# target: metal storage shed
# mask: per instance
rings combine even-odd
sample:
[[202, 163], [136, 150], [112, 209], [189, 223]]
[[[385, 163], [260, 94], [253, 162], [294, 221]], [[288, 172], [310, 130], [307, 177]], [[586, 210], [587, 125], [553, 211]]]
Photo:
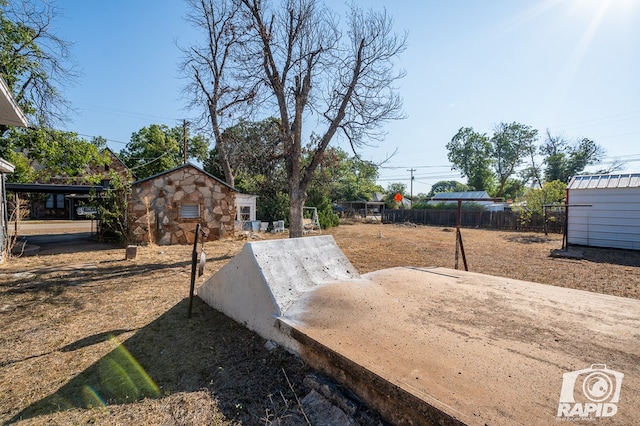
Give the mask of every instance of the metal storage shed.
[[640, 173], [628, 173], [626, 174], [609, 174], [574, 176], [567, 187], [567, 244], [614, 248], [640, 250]]

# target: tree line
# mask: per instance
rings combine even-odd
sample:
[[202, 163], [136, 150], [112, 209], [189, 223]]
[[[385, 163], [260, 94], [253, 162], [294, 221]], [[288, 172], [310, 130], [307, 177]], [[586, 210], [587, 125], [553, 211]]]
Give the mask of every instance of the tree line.
[[[567, 184], [571, 177], [581, 173], [589, 166], [600, 163], [606, 151], [594, 141], [584, 137], [572, 141], [561, 135], [554, 135], [547, 129], [541, 143], [538, 145], [539, 136], [538, 131], [530, 126], [515, 122], [509, 123], [502, 122], [495, 126], [492, 136], [475, 131], [470, 127], [462, 127], [446, 146], [449, 160], [467, 181], [468, 187], [473, 190], [485, 190], [494, 197], [515, 198], [520, 195], [525, 187], [534, 187], [541, 188], [545, 182], [559, 181]], [[614, 170], [620, 166], [614, 164], [608, 169], [600, 170], [596, 173], [606, 173]]]

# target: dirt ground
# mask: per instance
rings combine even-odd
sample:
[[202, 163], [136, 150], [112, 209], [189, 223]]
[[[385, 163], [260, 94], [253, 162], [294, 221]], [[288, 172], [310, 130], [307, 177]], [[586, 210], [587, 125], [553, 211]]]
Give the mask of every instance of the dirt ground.
[[[150, 246], [139, 248], [136, 259], [124, 260], [124, 248], [105, 247], [99, 251], [79, 251], [11, 259], [0, 267], [0, 417], [2, 424], [127, 424], [308, 425], [298, 401], [310, 391], [305, 378], [310, 371], [300, 360], [279, 348], [269, 348], [263, 339], [194, 298], [191, 318], [187, 318], [192, 246]], [[470, 271], [640, 299], [640, 251], [581, 248], [581, 258], [552, 257], [549, 253], [561, 247], [561, 236], [462, 229], [463, 242]], [[397, 266], [440, 266], [453, 268], [455, 260], [455, 230], [423, 226], [347, 223], [322, 233], [333, 235], [339, 247], [361, 273]], [[197, 278], [198, 284], [211, 275], [239, 251], [246, 240], [240, 237], [204, 244], [207, 260], [204, 276]], [[259, 238], [280, 238], [287, 235], [260, 234]]]

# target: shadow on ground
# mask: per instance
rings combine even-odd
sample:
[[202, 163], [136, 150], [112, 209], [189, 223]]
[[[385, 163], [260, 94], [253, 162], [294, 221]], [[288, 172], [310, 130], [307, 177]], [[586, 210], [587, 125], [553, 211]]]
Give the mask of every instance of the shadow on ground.
[[571, 248], [582, 251], [583, 255], [582, 259], [597, 263], [602, 263], [617, 264], [623, 266], [640, 267], [640, 250], [611, 249], [607, 248], [600, 248], [577, 246], [572, 245]]
[[12, 250], [12, 255], [17, 256], [50, 255], [68, 253], [76, 253], [93, 251], [108, 250], [116, 248], [122, 248], [123, 244], [119, 244], [104, 242], [99, 242], [95, 234], [88, 232], [83, 233], [74, 233], [26, 236], [18, 237], [15, 245]]
[[32, 404], [10, 419], [6, 424], [74, 408], [87, 408], [134, 402], [146, 398], [160, 398], [179, 392], [194, 392], [206, 389], [217, 402], [218, 408], [226, 418], [246, 424], [257, 424], [267, 406], [274, 412], [286, 413], [292, 417], [298, 416], [295, 409], [296, 394], [302, 389], [291, 390], [287, 382], [301, 383], [308, 370], [300, 360], [280, 348], [266, 350], [264, 340], [244, 327], [206, 305], [202, 300], [195, 297], [191, 319], [187, 317], [188, 299], [183, 300], [147, 326], [137, 331], [132, 337], [121, 343], [117, 337], [121, 330], [89, 337], [65, 346], [61, 350], [69, 352], [110, 339], [115, 347], [112, 351], [50, 395]]
[[[93, 264], [70, 265], [69, 267], [51, 267], [30, 269], [22, 272], [4, 275], [7, 279], [0, 282], [0, 287], [7, 287], [6, 294], [13, 294], [28, 293], [33, 294], [42, 292], [54, 295], [62, 295], [66, 287], [87, 285], [102, 281], [105, 277], [125, 284], [128, 279], [136, 278], [153, 272], [170, 271], [188, 271], [192, 262], [189, 260], [170, 263], [162, 262], [138, 264], [129, 263], [124, 258], [120, 260], [102, 261], [99, 268]], [[228, 255], [211, 260], [226, 259]]]
[[[640, 250], [631, 250], [572, 245], [562, 248], [560, 243], [558, 243], [558, 248], [553, 251], [554, 257], [565, 257], [584, 260], [596, 263], [616, 264], [621, 266], [640, 267]], [[515, 234], [506, 238], [507, 241], [524, 244], [548, 243], [554, 240], [543, 235]]]

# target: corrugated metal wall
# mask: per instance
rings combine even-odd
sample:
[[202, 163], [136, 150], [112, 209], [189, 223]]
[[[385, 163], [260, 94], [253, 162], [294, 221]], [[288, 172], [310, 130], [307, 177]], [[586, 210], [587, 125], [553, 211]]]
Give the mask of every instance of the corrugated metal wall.
[[[625, 188], [601, 188], [569, 189], [569, 211], [568, 215], [567, 240], [569, 244], [627, 249], [640, 250], [640, 187], [629, 187]], [[579, 203], [588, 206], [574, 206]]]

